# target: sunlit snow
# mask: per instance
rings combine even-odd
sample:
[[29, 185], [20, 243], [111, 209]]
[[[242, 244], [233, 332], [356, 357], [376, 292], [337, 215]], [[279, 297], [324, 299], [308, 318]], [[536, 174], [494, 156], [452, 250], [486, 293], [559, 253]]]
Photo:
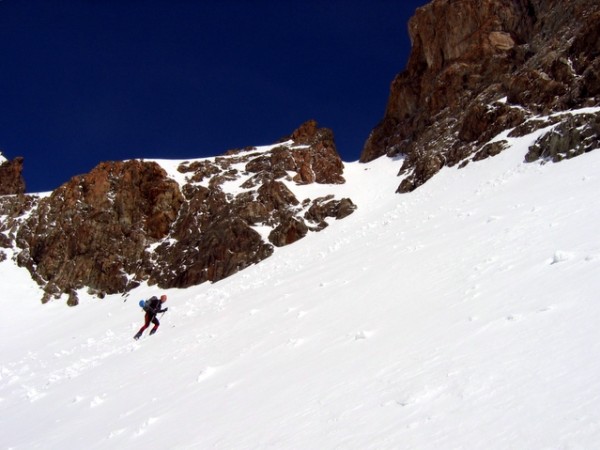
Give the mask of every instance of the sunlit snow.
[[394, 195], [400, 162], [383, 158], [368, 164], [346, 163], [346, 184], [326, 188], [338, 198], [350, 197], [358, 207], [354, 214], [290, 246], [277, 249], [272, 257], [218, 283], [171, 291], [158, 333], [135, 342], [132, 337], [143, 322], [138, 300], [163, 291], [145, 285], [124, 297], [115, 295], [100, 300], [79, 292], [81, 305], [69, 309], [62, 300], [40, 305], [41, 294], [27, 272], [8, 261], [1, 264], [0, 448], [6, 449], [459, 449], [521, 449], [598, 448], [600, 436], [600, 150], [557, 164], [522, 163], [532, 136], [510, 141], [513, 146], [498, 156], [457, 169], [448, 167], [412, 194]]

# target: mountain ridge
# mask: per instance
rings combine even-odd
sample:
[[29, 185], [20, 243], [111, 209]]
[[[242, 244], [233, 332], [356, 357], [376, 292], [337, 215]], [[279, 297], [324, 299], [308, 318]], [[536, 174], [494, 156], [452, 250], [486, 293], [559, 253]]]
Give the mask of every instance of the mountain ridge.
[[[140, 160], [101, 163], [88, 174], [76, 177], [46, 195], [25, 195], [21, 176], [22, 160], [0, 161], [6, 195], [0, 197], [0, 246], [14, 250], [12, 258], [46, 289], [42, 302], [67, 295], [69, 306], [78, 304], [77, 291], [85, 287], [97, 296], [128, 291], [146, 281], [164, 288], [183, 288], [200, 283], [217, 281], [268, 258], [275, 250], [328, 226], [328, 220], [348, 217], [357, 207], [351, 198], [336, 199], [324, 188], [313, 198], [298, 198], [294, 188], [315, 184], [323, 186], [344, 183], [344, 165], [337, 152], [333, 132], [310, 120], [279, 142], [258, 152], [253, 146], [204, 160], [181, 162], [169, 173], [157, 162]], [[510, 138], [538, 135], [523, 159], [528, 162], [557, 162], [600, 148], [600, 19], [600, 5], [590, 0], [576, 0], [565, 6], [552, 0], [523, 0], [507, 3], [501, 0], [463, 1], [435, 0], [418, 9], [408, 24], [413, 47], [406, 70], [393, 80], [384, 119], [370, 134], [360, 159], [364, 163], [385, 155], [402, 161], [396, 193], [414, 192], [445, 167], [463, 167], [500, 154], [509, 147]], [[7, 260], [6, 252], [0, 251], [0, 258]]]
[[[176, 287], [182, 288], [208, 281], [217, 281], [270, 256], [274, 248], [291, 244], [312, 231], [318, 231], [328, 226], [327, 218], [342, 219], [354, 211], [355, 206], [350, 199], [336, 199], [328, 194], [326, 186], [344, 183], [342, 162], [336, 150], [332, 131], [318, 127], [316, 121], [308, 121], [292, 133], [289, 140], [258, 148], [254, 147], [228, 152], [222, 156], [191, 161], [151, 161], [137, 160], [101, 163], [88, 174], [75, 177], [48, 195], [23, 195], [0, 197], [0, 212], [5, 218], [0, 225], [4, 247], [16, 250], [13, 258], [22, 267], [26, 268], [45, 291], [42, 302], [67, 294], [69, 306], [78, 304], [76, 291], [84, 287], [101, 297], [108, 293], [127, 292], [146, 280], [163, 288]], [[293, 191], [314, 183], [325, 187], [316, 198], [296, 197]], [[264, 237], [256, 230], [269, 228]], [[162, 166], [173, 166], [168, 173]]]

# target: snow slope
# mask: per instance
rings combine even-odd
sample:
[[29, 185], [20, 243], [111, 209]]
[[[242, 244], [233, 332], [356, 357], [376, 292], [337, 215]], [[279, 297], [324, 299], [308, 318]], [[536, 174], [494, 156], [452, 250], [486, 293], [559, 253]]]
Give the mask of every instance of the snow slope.
[[131, 339], [143, 320], [138, 300], [161, 292], [145, 285], [126, 297], [114, 296], [97, 301], [81, 293], [82, 305], [70, 309], [61, 302], [39, 305], [40, 293], [25, 271], [6, 263], [0, 264], [1, 307], [0, 324], [0, 449], [457, 449], [591, 449], [600, 447], [600, 202], [600, 150], [557, 164], [523, 164], [523, 156], [534, 135], [512, 141], [513, 147], [498, 156], [460, 169], [447, 168], [412, 194], [396, 195], [398, 161], [378, 160], [366, 165], [346, 164], [346, 184], [335, 188], [337, 196], [350, 196], [359, 207], [353, 215], [276, 252], [271, 258], [218, 283], [171, 291], [159, 333], [136, 342]]

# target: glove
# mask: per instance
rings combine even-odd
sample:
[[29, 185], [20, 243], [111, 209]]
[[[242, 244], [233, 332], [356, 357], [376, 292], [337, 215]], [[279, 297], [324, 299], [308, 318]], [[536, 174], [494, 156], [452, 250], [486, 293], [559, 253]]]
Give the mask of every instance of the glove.
[[167, 308], [161, 310], [158, 312], [166, 312], [168, 310], [168, 306]]

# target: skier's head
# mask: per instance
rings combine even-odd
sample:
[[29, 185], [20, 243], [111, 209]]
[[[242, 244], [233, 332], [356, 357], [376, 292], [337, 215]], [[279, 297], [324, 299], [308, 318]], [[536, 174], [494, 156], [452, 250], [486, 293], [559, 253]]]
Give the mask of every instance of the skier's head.
[[163, 296], [162, 294], [160, 298], [161, 302], [162, 303], [163, 303], [167, 301], [167, 297], [164, 293]]
[[145, 300], [140, 300], [139, 302], [139, 306], [143, 308], [145, 305]]

